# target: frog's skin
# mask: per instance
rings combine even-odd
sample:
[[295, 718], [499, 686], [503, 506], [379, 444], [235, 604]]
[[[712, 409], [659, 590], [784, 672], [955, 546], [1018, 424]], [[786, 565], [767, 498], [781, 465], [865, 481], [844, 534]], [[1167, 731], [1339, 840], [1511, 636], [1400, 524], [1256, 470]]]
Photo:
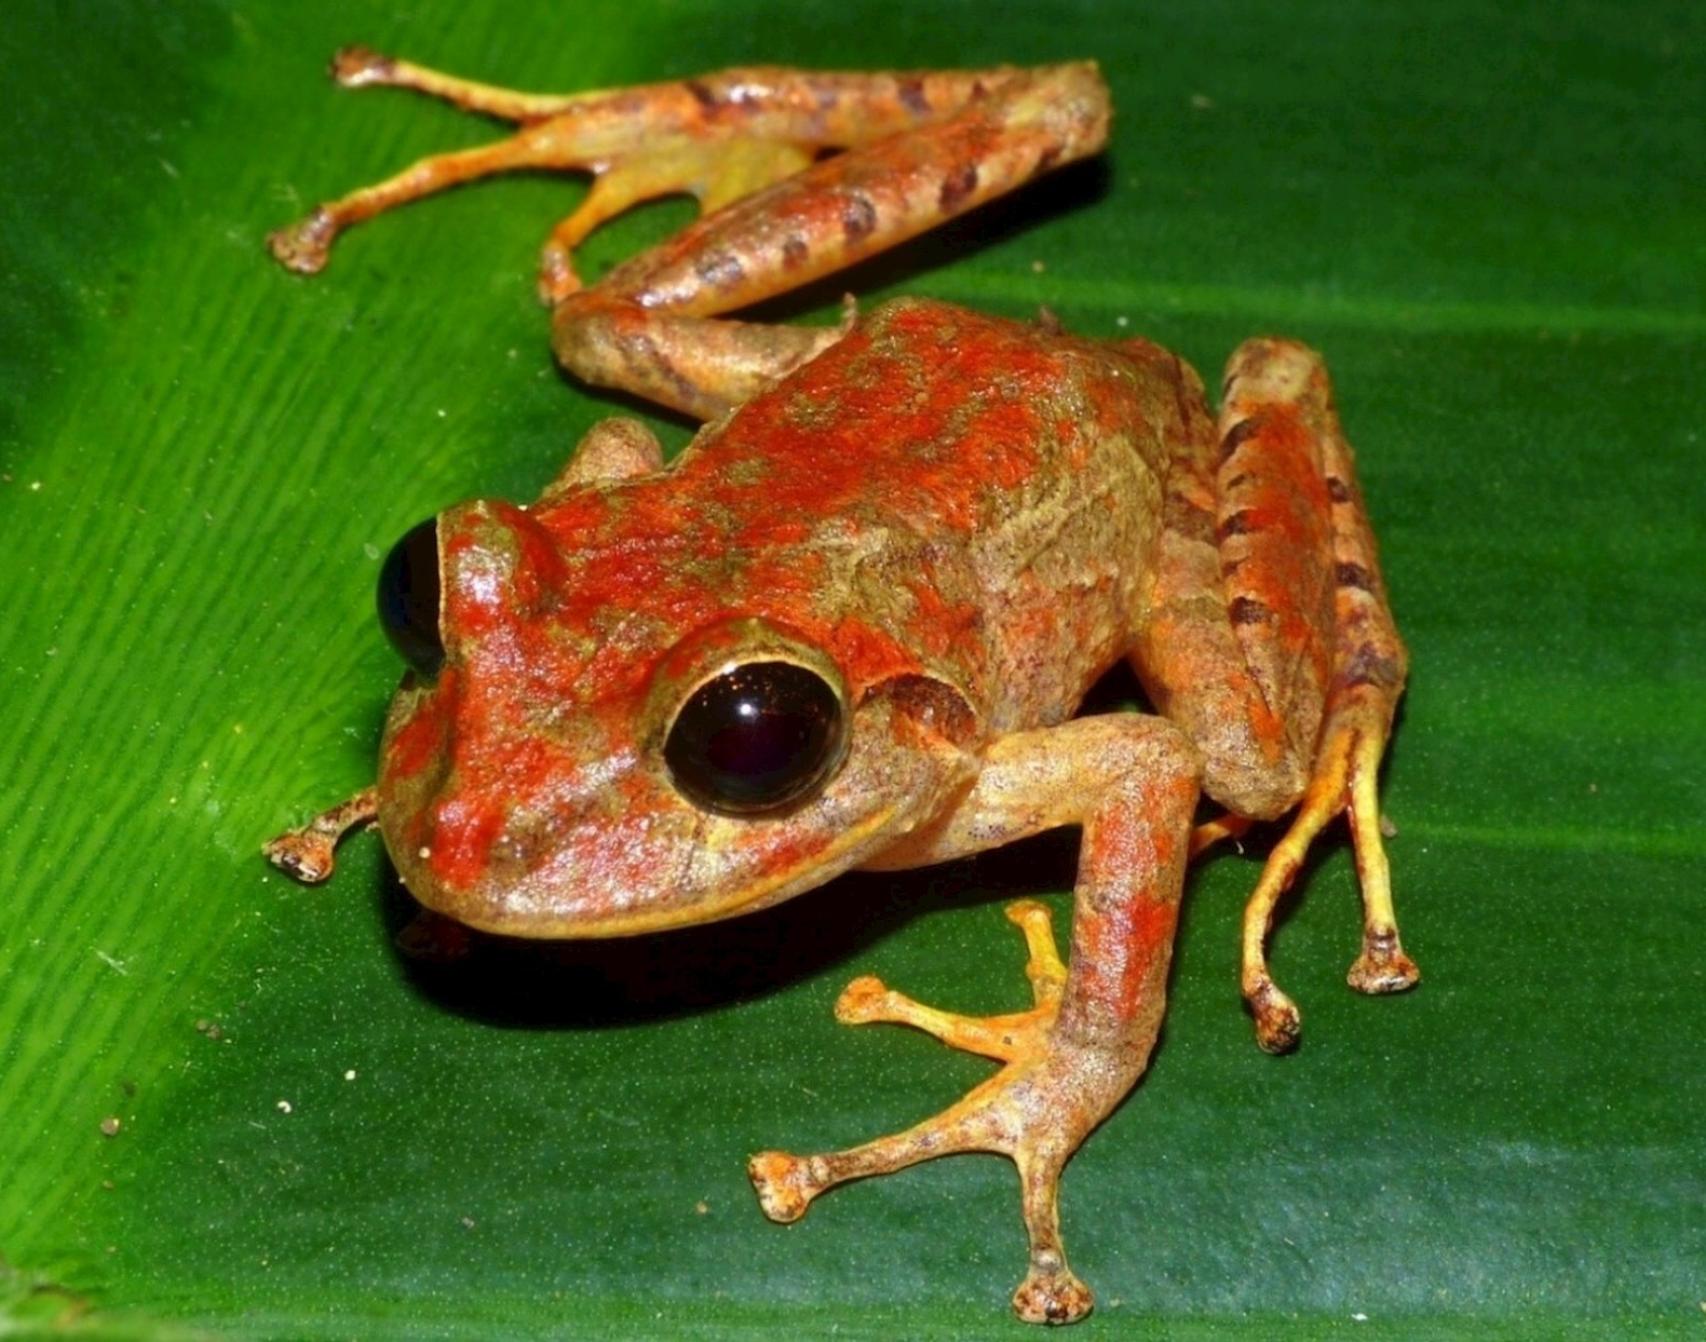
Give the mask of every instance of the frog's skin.
[[[1272, 909], [1325, 821], [1347, 811], [1367, 910], [1352, 987], [1390, 993], [1417, 981], [1393, 921], [1374, 782], [1406, 667], [1320, 358], [1287, 340], [1248, 341], [1230, 359], [1217, 422], [1190, 367], [1146, 340], [1105, 343], [925, 301], [896, 301], [834, 329], [775, 328], [716, 319], [869, 255], [1104, 144], [1107, 94], [1094, 65], [906, 75], [823, 75], [765, 68], [611, 93], [556, 97], [507, 93], [355, 50], [334, 64], [341, 83], [412, 86], [524, 124], [510, 141], [434, 160], [324, 207], [272, 239], [280, 260], [311, 272], [341, 227], [436, 188], [506, 167], [578, 167], [599, 174], [589, 199], [548, 244], [542, 280], [561, 361], [585, 380], [638, 393], [707, 421], [673, 465], [635, 420], [601, 423], [531, 507], [481, 499], [438, 517], [443, 671], [403, 681], [385, 729], [377, 787], [276, 844], [274, 856], [310, 879], [328, 874], [335, 835], [374, 813], [402, 879], [425, 907], [476, 928], [529, 937], [607, 937], [688, 925], [771, 905], [853, 868], [895, 869], [948, 860], [1063, 825], [1083, 827], [1069, 968], [1058, 959], [1046, 909], [1028, 900], [1007, 911], [1028, 939], [1031, 1009], [975, 1020], [931, 1010], [864, 977], [836, 1005], [845, 1022], [902, 1021], [1004, 1065], [957, 1105], [907, 1131], [832, 1155], [758, 1154], [749, 1169], [767, 1215], [792, 1221], [828, 1186], [956, 1151], [1001, 1151], [1018, 1163], [1031, 1260], [1013, 1303], [1023, 1319], [1064, 1322], [1086, 1314], [1092, 1295], [1065, 1264], [1055, 1194], [1062, 1165], [1140, 1076], [1156, 1038], [1186, 861], [1192, 850], [1253, 820], [1298, 814], [1270, 856], [1246, 915], [1243, 986], [1265, 1048], [1295, 1043], [1299, 1014], [1270, 978], [1262, 948]], [[662, 747], [687, 695], [730, 666], [778, 659], [811, 669], [834, 689], [848, 726], [845, 756], [820, 786], [788, 808], [751, 816], [700, 807], [676, 787]], [[701, 195], [702, 220], [583, 289], [569, 251], [596, 223], [639, 199], [681, 189]], [[1121, 658], [1131, 661], [1157, 711], [1072, 718], [1089, 685]], [[1227, 809], [1227, 819], [1192, 833], [1201, 794]]]

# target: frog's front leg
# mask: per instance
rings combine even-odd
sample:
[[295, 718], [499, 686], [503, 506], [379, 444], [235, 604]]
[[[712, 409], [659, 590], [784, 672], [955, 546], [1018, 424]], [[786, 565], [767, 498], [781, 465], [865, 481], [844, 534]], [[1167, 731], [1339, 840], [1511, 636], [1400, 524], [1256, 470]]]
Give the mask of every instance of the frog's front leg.
[[272, 864], [304, 884], [318, 884], [328, 879], [334, 870], [336, 845], [350, 830], [362, 825], [371, 825], [376, 821], [378, 806], [378, 789], [370, 786], [307, 821], [269, 840], [263, 845], [262, 852]]
[[1021, 1178], [1022, 1212], [1030, 1244], [1029, 1271], [1014, 1297], [1015, 1312], [1030, 1322], [1071, 1322], [1090, 1311], [1093, 1296], [1067, 1265], [1059, 1229], [1057, 1190], [1062, 1166], [1141, 1075], [1157, 1036], [1198, 787], [1198, 758], [1179, 731], [1163, 719], [1123, 714], [1087, 718], [1007, 737], [991, 748], [974, 785], [954, 810], [873, 864], [887, 868], [947, 860], [1062, 825], [1083, 826], [1069, 969], [1061, 969], [1044, 910], [1027, 902], [1008, 911], [1026, 933], [1035, 1006], [1027, 1012], [976, 1020], [926, 1008], [868, 978], [856, 981], [838, 1004], [837, 1015], [849, 1024], [886, 1019], [923, 1028], [952, 1045], [1002, 1060], [1003, 1068], [950, 1109], [912, 1128], [844, 1151], [803, 1157], [769, 1151], [753, 1157], [748, 1168], [767, 1216], [782, 1222], [799, 1218], [816, 1195], [846, 1180], [895, 1171], [928, 1158], [965, 1151], [1001, 1152], [1014, 1160]]

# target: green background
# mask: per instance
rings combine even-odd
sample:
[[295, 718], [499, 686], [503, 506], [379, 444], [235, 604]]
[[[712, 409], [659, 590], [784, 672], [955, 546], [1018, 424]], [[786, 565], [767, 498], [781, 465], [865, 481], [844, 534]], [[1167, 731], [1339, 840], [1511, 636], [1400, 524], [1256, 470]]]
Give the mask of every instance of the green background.
[[[0, 1334], [63, 1327], [108, 1337], [1027, 1336], [1005, 1313], [1023, 1262], [1013, 1171], [995, 1158], [956, 1159], [835, 1193], [792, 1230], [762, 1221], [741, 1171], [750, 1150], [850, 1143], [934, 1111], [988, 1070], [904, 1030], [837, 1028], [829, 1008], [846, 979], [869, 971], [944, 1006], [1003, 1010], [1024, 1001], [1020, 947], [998, 900], [1070, 886], [1069, 837], [927, 873], [846, 879], [773, 912], [704, 931], [555, 950], [482, 943], [458, 966], [414, 965], [392, 943], [409, 910], [373, 838], [353, 840], [329, 889], [302, 890], [263, 867], [262, 838], [366, 782], [395, 663], [370, 614], [377, 558], [410, 523], [468, 495], [532, 496], [591, 422], [621, 405], [555, 373], [531, 287], [536, 244], [585, 189], [575, 178], [509, 178], [418, 206], [353, 233], [316, 281], [288, 277], [262, 253], [265, 230], [420, 153], [479, 142], [492, 127], [401, 92], [337, 93], [321, 75], [331, 49], [353, 39], [494, 82], [547, 89], [621, 85], [751, 60], [868, 68], [1100, 57], [1118, 107], [1111, 153], [850, 278], [863, 295], [916, 291], [1021, 316], [1045, 302], [1080, 332], [1153, 335], [1212, 372], [1242, 335], [1286, 330], [1329, 354], [1415, 667], [1386, 784], [1401, 920], [1427, 980], [1406, 999], [1362, 1000], [1343, 987], [1357, 920], [1345, 847], [1329, 844], [1276, 937], [1276, 971], [1305, 1010], [1305, 1045], [1284, 1061], [1258, 1054], [1236, 995], [1236, 918], [1258, 866], [1229, 852], [1193, 874], [1166, 1031], [1151, 1075], [1066, 1172], [1067, 1245], [1101, 1303], [1079, 1336], [1699, 1336], [1706, 1325], [1706, 1030], [1702, 1026], [1706, 585], [1700, 387], [1706, 376], [1706, 27], [1701, 6], [974, 3], [303, 3], [21, 4], [0, 24], [0, 566]], [[690, 217], [674, 202], [613, 225], [585, 253], [593, 273]], [[828, 316], [835, 285], [794, 308]]]

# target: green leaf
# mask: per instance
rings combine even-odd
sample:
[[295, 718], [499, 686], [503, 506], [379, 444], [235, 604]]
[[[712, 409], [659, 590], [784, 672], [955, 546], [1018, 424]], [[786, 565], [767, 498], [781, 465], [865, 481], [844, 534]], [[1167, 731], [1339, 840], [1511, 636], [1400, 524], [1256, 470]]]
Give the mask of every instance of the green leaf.
[[[918, 291], [1021, 316], [1045, 302], [1080, 332], [1157, 337], [1211, 372], [1244, 334], [1288, 330], [1329, 354], [1416, 668], [1386, 780], [1401, 917], [1427, 981], [1405, 999], [1360, 1000], [1342, 985], [1355, 940], [1354, 880], [1342, 845], [1315, 864], [1276, 939], [1275, 968], [1307, 1013], [1303, 1050], [1280, 1062], [1258, 1054], [1236, 996], [1236, 920], [1256, 863], [1227, 854], [1193, 874], [1165, 1036], [1150, 1076], [1068, 1168], [1062, 1200], [1074, 1261], [1101, 1299], [1083, 1336], [1697, 1336], [1706, 1288], [1706, 1053], [1701, 1044], [1706, 622], [1699, 386], [1706, 373], [1706, 28], [1699, 5], [1258, 5], [609, 3], [23, 3], [0, 26], [7, 110], [0, 220], [0, 723], [0, 1334], [118, 1337], [1023, 1336], [1005, 1306], [1023, 1260], [1014, 1177], [998, 1160], [953, 1159], [835, 1193], [789, 1231], [762, 1221], [741, 1171], [750, 1150], [850, 1142], [905, 1124], [951, 1100], [987, 1069], [902, 1031], [838, 1029], [828, 1009], [847, 978], [870, 971], [944, 1006], [1007, 1010], [1023, 1000], [1021, 954], [998, 900], [1069, 886], [1073, 844], [1055, 840], [929, 873], [847, 879], [762, 916], [666, 937], [553, 951], [484, 943], [460, 966], [418, 966], [392, 945], [409, 909], [372, 838], [351, 841], [332, 886], [310, 892], [267, 872], [259, 841], [366, 782], [395, 665], [369, 613], [378, 556], [411, 523], [464, 496], [530, 497], [612, 401], [554, 372], [531, 286], [537, 244], [585, 185], [523, 176], [447, 195], [361, 228], [313, 282], [287, 276], [263, 255], [266, 230], [419, 154], [480, 142], [492, 127], [403, 93], [338, 93], [320, 75], [332, 47], [357, 39], [468, 75], [536, 89], [615, 86], [752, 61], [877, 68], [1100, 57], [1119, 109], [1111, 153], [850, 278], [864, 295]], [[680, 226], [675, 203], [613, 225], [587, 251], [594, 270]]]

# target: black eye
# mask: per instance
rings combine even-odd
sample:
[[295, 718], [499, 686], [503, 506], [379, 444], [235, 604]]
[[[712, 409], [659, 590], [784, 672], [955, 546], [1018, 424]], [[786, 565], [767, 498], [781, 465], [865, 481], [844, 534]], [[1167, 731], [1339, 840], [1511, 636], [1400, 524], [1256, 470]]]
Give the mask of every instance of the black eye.
[[445, 653], [439, 629], [440, 593], [436, 517], [414, 526], [391, 549], [380, 570], [377, 588], [378, 616], [386, 634], [403, 659], [421, 675], [432, 678], [443, 664]]
[[833, 688], [819, 675], [801, 666], [784, 661], [757, 661], [733, 668], [700, 686], [679, 710], [664, 747], [665, 760], [679, 789], [695, 802], [717, 811], [746, 813], [776, 809], [798, 799], [822, 781], [838, 760], [843, 740], [841, 704]]

